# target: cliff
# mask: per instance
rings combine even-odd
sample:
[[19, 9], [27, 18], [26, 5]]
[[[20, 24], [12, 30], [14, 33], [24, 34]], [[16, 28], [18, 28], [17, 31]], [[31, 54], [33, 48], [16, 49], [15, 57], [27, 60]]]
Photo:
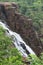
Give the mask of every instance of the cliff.
[[28, 45], [32, 48], [37, 55], [41, 55], [40, 54], [43, 50], [43, 45], [40, 40], [40, 39], [36, 33], [33, 26], [32, 21], [32, 20], [18, 12], [18, 8], [19, 8], [17, 4], [13, 2], [12, 3], [4, 2], [5, 3], [1, 2], [0, 3], [0, 19], [6, 21], [10, 28], [12, 30], [20, 34], [21, 36], [27, 44]]

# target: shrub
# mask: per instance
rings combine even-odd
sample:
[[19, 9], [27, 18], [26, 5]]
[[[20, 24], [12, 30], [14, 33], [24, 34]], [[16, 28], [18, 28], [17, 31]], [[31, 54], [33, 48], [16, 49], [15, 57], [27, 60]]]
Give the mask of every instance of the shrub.
[[22, 63], [22, 58], [20, 54], [16, 48], [12, 48], [11, 46], [12, 42], [10, 37], [9, 39], [9, 37], [5, 35], [5, 31], [0, 25], [0, 65], [21, 65]]

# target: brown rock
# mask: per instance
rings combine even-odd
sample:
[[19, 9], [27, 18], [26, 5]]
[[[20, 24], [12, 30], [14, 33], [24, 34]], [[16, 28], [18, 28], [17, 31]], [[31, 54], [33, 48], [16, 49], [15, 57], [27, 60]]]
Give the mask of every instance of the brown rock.
[[16, 8], [18, 8], [17, 4], [13, 2], [11, 3], [6, 2], [4, 3], [0, 3], [0, 18], [1, 20], [5, 20], [10, 27], [10, 29], [20, 34], [21, 36], [27, 44], [28, 45], [32, 48], [37, 55], [39, 55], [43, 50], [43, 46], [41, 42], [39, 37], [36, 37], [39, 35], [36, 35], [34, 28], [32, 24], [32, 20], [25, 16], [19, 13], [18, 14], [18, 9]]
[[22, 57], [22, 62], [27, 65], [31, 65], [30, 64], [31, 61], [24, 57]]

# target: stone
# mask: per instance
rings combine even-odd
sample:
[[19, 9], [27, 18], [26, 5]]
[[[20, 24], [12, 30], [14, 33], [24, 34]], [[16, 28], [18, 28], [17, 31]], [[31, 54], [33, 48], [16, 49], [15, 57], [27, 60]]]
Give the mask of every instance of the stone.
[[31, 19], [25, 16], [20, 13], [19, 14], [18, 8], [19, 8], [17, 4], [13, 2], [12, 3], [6, 2], [2, 3], [4, 2], [0, 3], [0, 19], [6, 21], [11, 30], [12, 30], [20, 34], [23, 39], [26, 43], [26, 44], [30, 46], [37, 55], [40, 55], [41, 52], [43, 52], [43, 45], [41, 41], [40, 40], [40, 39], [36, 33], [33, 26], [32, 21]]

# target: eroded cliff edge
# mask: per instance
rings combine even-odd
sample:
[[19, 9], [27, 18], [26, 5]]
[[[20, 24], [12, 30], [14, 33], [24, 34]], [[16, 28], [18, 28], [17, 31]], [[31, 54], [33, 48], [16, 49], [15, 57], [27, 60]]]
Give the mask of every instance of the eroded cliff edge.
[[32, 20], [27, 17], [23, 15], [18, 12], [18, 7], [16, 3], [12, 2], [13, 3], [3, 2], [5, 3], [1, 2], [0, 5], [0, 19], [6, 21], [10, 28], [12, 30], [20, 34], [21, 36], [24, 40], [34, 51], [38, 56], [42, 51], [43, 53], [43, 44], [41, 42], [39, 36], [38, 38], [38, 34], [37, 36], [33, 26], [32, 21]]

